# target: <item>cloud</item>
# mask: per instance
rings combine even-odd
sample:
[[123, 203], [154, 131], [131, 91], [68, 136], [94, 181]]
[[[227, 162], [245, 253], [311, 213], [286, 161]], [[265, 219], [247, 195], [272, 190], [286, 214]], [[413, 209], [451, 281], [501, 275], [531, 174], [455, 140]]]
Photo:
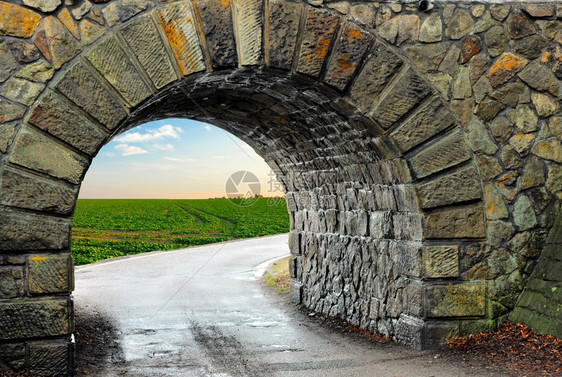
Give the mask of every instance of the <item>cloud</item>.
[[168, 144], [154, 144], [153, 147], [154, 148], [158, 150], [165, 151], [170, 151], [174, 150], [174, 146], [172, 144], [166, 143]]
[[212, 127], [210, 125], [206, 125], [204, 126], [205, 130], [210, 131], [211, 131]]
[[146, 150], [136, 146], [132, 146], [125, 144], [120, 144], [115, 146], [115, 149], [121, 151], [121, 155], [124, 156], [136, 155], [141, 154], [145, 154], [149, 152]]
[[182, 158], [168, 157], [164, 157], [163, 159], [168, 161], [175, 162], [195, 162], [196, 160], [197, 159], [189, 158]]
[[179, 139], [180, 135], [179, 134], [183, 132], [180, 128], [169, 125], [164, 125], [154, 130], [149, 130], [143, 133], [141, 132], [130, 132], [120, 136], [119, 136], [113, 140], [120, 143], [140, 143], [159, 140], [168, 138]]
[[111, 152], [110, 152], [103, 153], [103, 156], [110, 157], [115, 157], [116, 155], [116, 154]]

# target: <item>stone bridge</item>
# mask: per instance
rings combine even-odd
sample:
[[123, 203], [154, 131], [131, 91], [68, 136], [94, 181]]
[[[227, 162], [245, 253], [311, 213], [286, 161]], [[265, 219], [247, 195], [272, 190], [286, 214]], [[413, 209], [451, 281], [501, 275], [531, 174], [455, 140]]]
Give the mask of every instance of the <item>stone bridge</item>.
[[96, 152], [115, 135], [150, 120], [180, 116], [212, 123], [243, 139], [264, 158], [284, 185], [291, 221], [290, 235], [292, 298], [310, 309], [336, 317], [417, 348], [432, 348], [453, 337], [491, 329], [507, 317], [530, 324], [540, 331], [562, 336], [562, 218], [559, 214], [562, 201], [562, 4], [446, 2], [396, 3], [366, 1], [210, 0], [0, 0], [0, 370], [25, 371], [38, 376], [73, 374], [73, 263], [69, 252], [71, 220], [80, 184]]

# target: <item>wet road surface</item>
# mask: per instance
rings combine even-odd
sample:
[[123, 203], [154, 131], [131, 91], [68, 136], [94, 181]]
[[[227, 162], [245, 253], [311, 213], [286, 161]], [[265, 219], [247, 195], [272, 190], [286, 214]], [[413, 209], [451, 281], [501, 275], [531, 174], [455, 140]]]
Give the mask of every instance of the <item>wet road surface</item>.
[[296, 307], [277, 295], [266, 291], [260, 279], [269, 261], [288, 255], [287, 235], [273, 236], [190, 248], [177, 251], [151, 253], [93, 264], [76, 268], [76, 288], [74, 295], [77, 312], [86, 315], [93, 313], [112, 323], [117, 339], [118, 350], [99, 362], [97, 368], [92, 368], [89, 375], [138, 377], [177, 376], [193, 377], [286, 376], [326, 377], [381, 376], [479, 376], [492, 374], [435, 358], [434, 353], [416, 351], [398, 346], [371, 343], [362, 338], [326, 328], [310, 320]]

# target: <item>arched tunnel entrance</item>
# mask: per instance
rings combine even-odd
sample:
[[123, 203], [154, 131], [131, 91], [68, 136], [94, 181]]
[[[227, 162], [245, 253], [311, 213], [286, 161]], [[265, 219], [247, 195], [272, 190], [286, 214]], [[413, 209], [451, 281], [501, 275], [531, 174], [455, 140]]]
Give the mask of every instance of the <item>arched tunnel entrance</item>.
[[[409, 39], [409, 28], [395, 26], [394, 38], [387, 38], [393, 29], [372, 30], [331, 10], [287, 1], [177, 1], [147, 9], [122, 23], [116, 21], [94, 42], [69, 52], [52, 43], [49, 48], [57, 72], [22, 120], [14, 122], [10, 147], [2, 158], [0, 248], [7, 269], [19, 288], [2, 295], [0, 323], [3, 344], [12, 347], [15, 361], [22, 359], [29, 370], [49, 359], [58, 360], [53, 366], [61, 373], [71, 365], [73, 268], [69, 252], [70, 223], [79, 186], [93, 156], [111, 138], [146, 121], [168, 117], [187, 117], [215, 124], [250, 144], [269, 164], [284, 187], [291, 218], [290, 249], [293, 300], [315, 310], [344, 319], [363, 328], [393, 336], [397, 341], [418, 348], [432, 347], [453, 336], [495, 326], [495, 319], [506, 313], [503, 306], [492, 306], [488, 288], [496, 275], [470, 271], [494, 246], [487, 239], [506, 237], [496, 228], [489, 230], [489, 211], [484, 204], [482, 171], [487, 165], [473, 154], [487, 148], [488, 132], [482, 121], [474, 118], [465, 136], [466, 119], [460, 119], [415, 62], [394, 46]], [[495, 87], [514, 77], [502, 71], [500, 76], [489, 75]], [[457, 30], [469, 13], [457, 9]], [[483, 117], [494, 109], [491, 102], [476, 112]], [[453, 30], [446, 35], [457, 41]], [[49, 26], [42, 37], [49, 38]]]

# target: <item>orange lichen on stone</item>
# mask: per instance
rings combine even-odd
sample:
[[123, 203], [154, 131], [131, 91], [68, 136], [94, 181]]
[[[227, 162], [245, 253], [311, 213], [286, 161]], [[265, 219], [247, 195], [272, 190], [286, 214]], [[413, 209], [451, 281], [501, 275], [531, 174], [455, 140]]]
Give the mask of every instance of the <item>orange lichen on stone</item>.
[[506, 52], [498, 59], [490, 69], [487, 75], [488, 79], [493, 86], [498, 86], [506, 82], [516, 75], [520, 71], [528, 64], [528, 60], [508, 52]]
[[316, 47], [315, 53], [315, 57], [320, 60], [324, 59], [328, 52], [331, 43], [331, 39], [320, 36], [319, 40]]
[[0, 2], [0, 22], [0, 35], [6, 35], [18, 37], [28, 38], [32, 36], [39, 23], [41, 20], [41, 16], [37, 13], [17, 5], [4, 2]]
[[80, 39], [80, 35], [76, 23], [70, 14], [67, 8], [65, 8], [59, 13], [58, 18], [73, 35], [76, 39]]
[[360, 29], [350, 28], [346, 28], [345, 32], [346, 36], [352, 39], [355, 39], [360, 38], [362, 34]]
[[230, 5], [230, 0], [221, 0], [222, 7], [225, 9], [229, 7]]
[[[193, 62], [192, 57], [184, 53], [184, 51], [187, 47], [188, 43], [181, 29], [181, 26], [177, 25], [175, 21], [167, 22], [164, 17], [160, 16], [160, 20], [171, 47], [173, 51], [180, 70], [183, 76], [187, 75], [193, 72], [195, 67], [195, 62]], [[193, 23], [192, 18], [186, 18], [185, 21], [189, 23]], [[187, 62], [183, 60], [187, 58]]]

